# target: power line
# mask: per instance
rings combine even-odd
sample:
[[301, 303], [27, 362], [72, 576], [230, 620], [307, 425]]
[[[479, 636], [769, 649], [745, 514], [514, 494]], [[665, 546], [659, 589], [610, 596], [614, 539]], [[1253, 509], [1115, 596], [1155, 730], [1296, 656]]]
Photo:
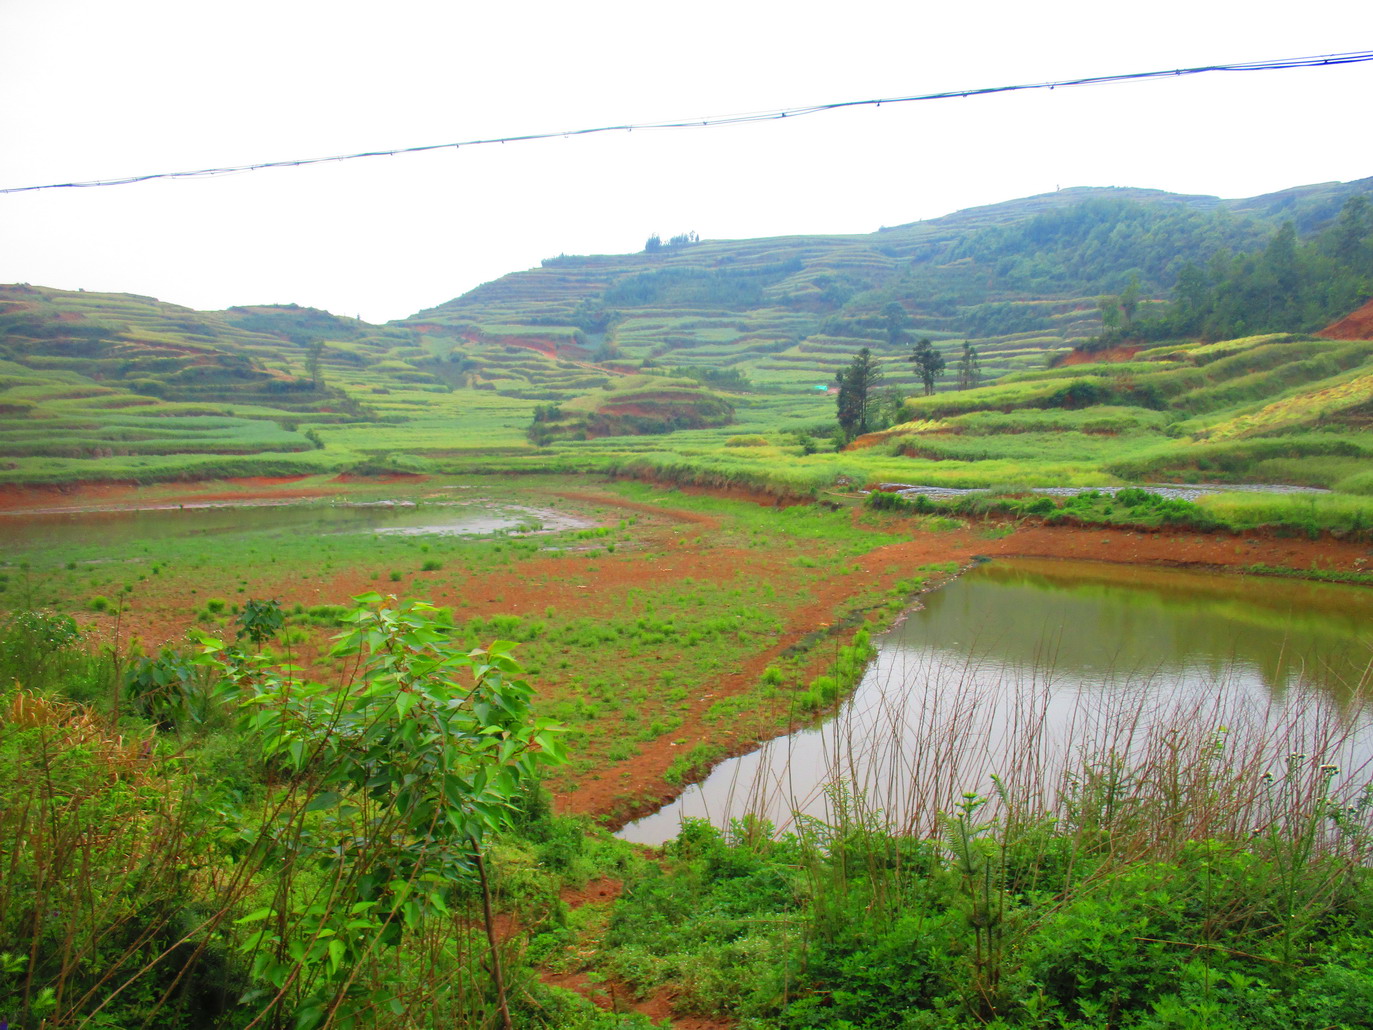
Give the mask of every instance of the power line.
[[1373, 50], [1356, 52], [1109, 75], [1044, 82], [963, 89], [904, 96], [845, 101], [741, 114], [689, 119], [601, 126], [571, 130], [535, 133], [369, 151], [323, 157], [282, 160], [230, 166], [0, 189], [0, 195], [51, 189], [103, 187], [162, 179], [202, 178], [274, 168], [283, 168], [493, 144], [503, 144], [636, 130], [706, 128], [794, 118], [822, 112], [868, 106], [964, 98], [994, 94], [1174, 78], [1214, 72], [1247, 72], [1344, 65], [1373, 61]]

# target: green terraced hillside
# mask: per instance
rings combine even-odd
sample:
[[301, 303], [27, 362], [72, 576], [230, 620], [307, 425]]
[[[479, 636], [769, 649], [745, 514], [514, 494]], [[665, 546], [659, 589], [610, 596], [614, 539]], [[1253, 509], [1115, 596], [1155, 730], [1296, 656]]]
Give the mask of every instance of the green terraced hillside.
[[402, 371], [419, 335], [409, 330], [374, 326], [295, 306], [200, 312], [140, 296], [63, 291], [21, 285], [0, 287], [0, 457], [19, 478], [36, 481], [76, 478], [166, 478], [178, 475], [272, 474], [311, 473], [338, 465], [338, 456], [324, 456], [320, 430], [370, 423], [380, 418], [358, 385], [364, 370], [369, 389], [415, 380], [436, 390], [448, 391], [432, 374]]
[[1056, 455], [1096, 460], [1104, 473], [1124, 481], [1268, 482], [1324, 487], [1350, 493], [1373, 494], [1373, 342], [1327, 340], [1281, 333], [1211, 344], [1183, 343], [1137, 351], [1126, 361], [1083, 363], [1012, 375], [982, 388], [911, 399], [906, 407], [913, 420], [862, 442], [881, 445], [890, 453], [938, 463], [1015, 459], [1040, 462]]
[[[1258, 248], [1284, 220], [1307, 233], [1332, 221], [1348, 197], [1373, 191], [1373, 178], [1353, 183], [1304, 187], [1239, 202], [1137, 189], [1069, 189], [861, 235], [789, 237], [660, 245], [639, 254], [549, 258], [537, 269], [512, 273], [401, 323], [425, 333], [443, 359], [476, 369], [479, 380], [491, 375], [502, 389], [524, 376], [535, 390], [543, 359], [629, 370], [687, 366], [735, 369], [761, 390], [797, 391], [832, 382], [834, 374], [863, 345], [891, 358], [904, 357], [908, 340], [927, 336], [950, 358], [966, 339], [976, 345], [987, 377], [1043, 366], [1046, 354], [1068, 349], [1102, 332], [1098, 297], [1140, 282], [1142, 318], [1171, 290], [1183, 265], [1207, 263], [1218, 253]], [[908, 367], [892, 364], [887, 382], [913, 392], [917, 380]], [[885, 313], [894, 302], [904, 314], [903, 335], [894, 336]], [[952, 359], [940, 385], [953, 383]], [[519, 362], [517, 348], [532, 355]]]
[[[552, 258], [399, 322], [378, 326], [290, 304], [200, 312], [144, 297], [64, 291], [20, 285], [0, 289], [0, 482], [437, 471], [618, 471], [807, 493], [841, 482], [920, 481], [976, 486], [1212, 478], [1335, 485], [1365, 494], [1368, 367], [1365, 345], [1288, 335], [1212, 344], [1159, 340], [1123, 363], [1076, 352], [1121, 337], [1102, 317], [1137, 282], [1138, 326], [1181, 307], [1164, 301], [1182, 268], [1209, 262], [1247, 290], [1259, 289], [1286, 226], [1336, 247], [1353, 199], [1373, 193], [1373, 178], [1234, 201], [1132, 189], [1071, 189], [858, 235], [715, 241], [683, 237], [636, 254]], [[850, 451], [836, 435], [835, 376], [865, 346], [883, 370], [881, 424], [911, 421]], [[929, 338], [949, 362], [927, 398], [907, 356], [919, 339]], [[975, 345], [981, 364], [977, 389], [955, 389], [963, 341]], [[1355, 219], [1346, 281], [1373, 248], [1373, 233]], [[1214, 277], [1212, 294], [1223, 300], [1229, 279]], [[1321, 313], [1319, 290], [1301, 311]]]

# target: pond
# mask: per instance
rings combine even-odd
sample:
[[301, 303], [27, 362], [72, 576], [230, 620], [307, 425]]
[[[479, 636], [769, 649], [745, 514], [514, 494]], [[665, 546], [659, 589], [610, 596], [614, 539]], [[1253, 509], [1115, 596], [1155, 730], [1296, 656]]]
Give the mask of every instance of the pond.
[[854, 792], [887, 820], [911, 831], [929, 831], [939, 810], [949, 811], [964, 791], [987, 792], [993, 773], [1010, 784], [1060, 785], [1069, 766], [1171, 747], [1280, 765], [1294, 751], [1306, 761], [1339, 764], [1344, 782], [1370, 780], [1370, 708], [1364, 700], [1373, 648], [1373, 591], [1347, 586], [1080, 562], [1021, 559], [989, 562], [923, 599], [924, 606], [875, 640], [878, 653], [851, 699], [825, 724], [793, 732], [750, 754], [723, 763], [675, 802], [620, 831], [625, 839], [653, 845], [675, 836], [683, 818], [708, 818], [718, 825], [754, 813], [785, 829], [796, 811], [825, 819]]

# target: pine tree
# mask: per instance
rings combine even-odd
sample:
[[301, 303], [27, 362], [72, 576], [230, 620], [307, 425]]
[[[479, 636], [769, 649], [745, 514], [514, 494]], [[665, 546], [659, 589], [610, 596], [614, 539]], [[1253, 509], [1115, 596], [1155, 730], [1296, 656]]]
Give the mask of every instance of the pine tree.
[[846, 438], [850, 439], [869, 431], [869, 410], [876, 386], [881, 382], [884, 373], [873, 358], [870, 349], [865, 347], [858, 352], [847, 367], [836, 373], [836, 382], [839, 388], [837, 403], [837, 418]]
[[976, 388], [980, 382], [980, 363], [977, 351], [966, 339], [963, 344], [957, 367], [958, 389], [963, 390]]

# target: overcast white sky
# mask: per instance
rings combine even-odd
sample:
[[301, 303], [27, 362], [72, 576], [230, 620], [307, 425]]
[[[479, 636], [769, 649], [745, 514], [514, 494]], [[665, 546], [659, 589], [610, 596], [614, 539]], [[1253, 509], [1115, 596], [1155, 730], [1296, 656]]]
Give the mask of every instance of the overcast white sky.
[[[1373, 63], [1344, 68], [1210, 75], [1160, 82], [864, 108], [775, 123], [707, 130], [640, 132], [484, 147], [194, 180], [0, 195], [0, 281], [139, 293], [198, 308], [292, 301], [377, 321], [403, 317], [553, 254], [637, 251], [650, 231], [730, 238], [809, 232], [862, 232], [1070, 185], [1129, 185], [1240, 198], [1299, 184], [1373, 176], [1368, 130]], [[1205, 0], [931, 3], [924, 0], [613, 2], [378, 0], [0, 0], [0, 188], [680, 117], [700, 117], [842, 100], [1373, 48], [1373, 4], [1365, 0]]]

